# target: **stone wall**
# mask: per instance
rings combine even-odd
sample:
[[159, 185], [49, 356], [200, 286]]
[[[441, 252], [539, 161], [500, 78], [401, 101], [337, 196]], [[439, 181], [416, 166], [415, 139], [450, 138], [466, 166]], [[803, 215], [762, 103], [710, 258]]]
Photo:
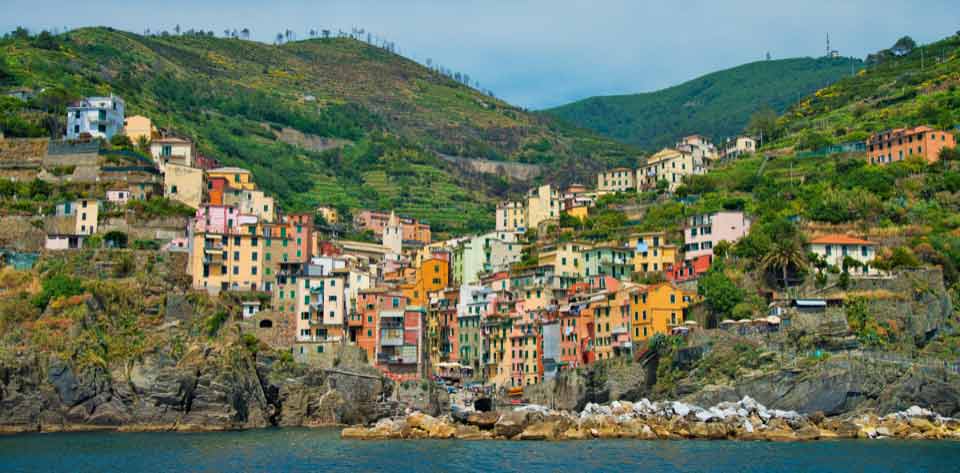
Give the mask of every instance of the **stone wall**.
[[472, 172], [486, 174], [503, 175], [515, 180], [521, 180], [528, 181], [538, 176], [542, 173], [542, 168], [537, 165], [522, 163], [496, 161], [458, 157], [440, 154], [441, 158], [457, 166]]
[[140, 221], [128, 221], [128, 219], [115, 217], [109, 218], [100, 224], [99, 233], [104, 233], [112, 231], [119, 231], [125, 233], [129, 236], [130, 241], [141, 239], [170, 240], [186, 236], [186, 231], [188, 219], [180, 217], [173, 217]]
[[0, 247], [13, 249], [19, 251], [36, 252], [42, 250], [45, 241], [46, 235], [42, 227], [34, 226], [32, 217], [14, 216], [4, 216], [2, 219], [3, 223], [0, 227]]

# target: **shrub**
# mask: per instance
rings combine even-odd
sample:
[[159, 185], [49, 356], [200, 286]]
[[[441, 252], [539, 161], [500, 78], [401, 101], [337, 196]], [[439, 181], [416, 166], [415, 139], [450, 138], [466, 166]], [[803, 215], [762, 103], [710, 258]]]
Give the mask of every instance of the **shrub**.
[[41, 292], [31, 301], [38, 308], [43, 310], [49, 305], [50, 301], [58, 298], [79, 295], [84, 293], [84, 289], [80, 279], [60, 274], [43, 279]]
[[220, 310], [205, 319], [204, 324], [205, 333], [210, 337], [214, 337], [219, 331], [222, 326], [228, 319], [228, 314], [225, 310]]

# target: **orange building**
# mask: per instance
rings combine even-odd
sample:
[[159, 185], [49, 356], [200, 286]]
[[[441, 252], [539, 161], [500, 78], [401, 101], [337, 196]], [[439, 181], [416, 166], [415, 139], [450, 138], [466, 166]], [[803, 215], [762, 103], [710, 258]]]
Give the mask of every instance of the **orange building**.
[[356, 311], [348, 320], [349, 334], [349, 340], [354, 343], [366, 352], [368, 361], [373, 365], [376, 361], [376, 353], [377, 347], [380, 315], [380, 311], [403, 311], [407, 304], [407, 300], [399, 293], [384, 287], [359, 290]]
[[430, 293], [440, 291], [447, 287], [449, 282], [449, 264], [446, 260], [435, 258], [431, 258], [423, 261], [420, 267], [415, 272], [415, 278], [413, 283], [403, 285], [403, 290], [404, 296], [408, 298], [411, 305], [423, 307], [429, 306], [429, 297]]
[[867, 142], [868, 159], [871, 164], [883, 165], [898, 161], [902, 161], [911, 156], [920, 156], [929, 163], [937, 162], [941, 149], [956, 147], [956, 140], [953, 134], [949, 132], [936, 130], [928, 126], [920, 126], [912, 128], [888, 130], [871, 136]]

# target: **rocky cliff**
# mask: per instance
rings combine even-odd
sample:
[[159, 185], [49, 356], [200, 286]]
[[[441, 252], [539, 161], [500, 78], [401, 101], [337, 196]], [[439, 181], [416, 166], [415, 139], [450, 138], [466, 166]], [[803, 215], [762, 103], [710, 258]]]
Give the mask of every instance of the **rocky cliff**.
[[97, 367], [79, 368], [60, 359], [32, 353], [23, 353], [12, 362], [8, 360], [0, 364], [0, 432], [95, 430], [99, 429], [140, 430], [224, 430], [284, 426], [318, 426], [367, 423], [392, 413], [388, 404], [378, 402], [392, 389], [389, 381], [370, 371], [322, 370], [288, 364], [271, 356], [251, 354], [241, 346], [200, 347], [178, 362], [163, 354], [151, 354], [138, 361], [108, 370]]

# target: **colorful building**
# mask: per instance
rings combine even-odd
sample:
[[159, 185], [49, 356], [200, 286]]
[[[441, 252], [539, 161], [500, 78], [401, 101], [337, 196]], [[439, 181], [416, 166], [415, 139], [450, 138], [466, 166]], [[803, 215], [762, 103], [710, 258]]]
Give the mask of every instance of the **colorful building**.
[[588, 278], [594, 276], [610, 276], [617, 279], [626, 280], [631, 278], [633, 271], [633, 265], [634, 249], [611, 244], [597, 245], [583, 251], [584, 267], [584, 276]]
[[234, 167], [223, 167], [212, 169], [207, 171], [207, 178], [225, 178], [228, 186], [233, 189], [250, 190], [256, 190], [256, 185], [250, 171], [242, 168]]
[[527, 214], [526, 219], [527, 229], [537, 229], [541, 223], [550, 220], [559, 219], [561, 209], [559, 192], [548, 185], [543, 185], [529, 191], [527, 197]]
[[630, 169], [621, 167], [599, 173], [597, 176], [597, 188], [598, 192], [619, 192], [634, 191], [636, 188], [636, 181], [634, 171]]
[[206, 290], [214, 295], [220, 291], [231, 290], [255, 291], [263, 289], [263, 262], [261, 258], [264, 252], [264, 240], [257, 232], [258, 223], [255, 216], [240, 214], [236, 208], [220, 206], [204, 206], [199, 209], [194, 220], [189, 229], [189, 246], [190, 260], [187, 273], [192, 276], [194, 289]]
[[112, 95], [108, 97], [87, 97], [72, 105], [67, 108], [67, 130], [66, 139], [71, 140], [77, 140], [84, 137], [101, 138], [109, 141], [113, 136], [123, 131], [124, 125], [125, 102], [120, 97]]
[[635, 346], [645, 346], [646, 341], [654, 335], [659, 334], [669, 335], [674, 327], [682, 326], [686, 318], [687, 309], [698, 297], [695, 293], [685, 291], [669, 283], [647, 286], [642, 286], [632, 294], [631, 308], [633, 315], [632, 325], [633, 329], [633, 341]]
[[170, 163], [166, 165], [164, 173], [164, 196], [168, 198], [182, 203], [195, 209], [199, 208], [203, 200], [204, 181], [204, 171], [202, 170], [179, 164]]
[[712, 256], [714, 247], [721, 241], [735, 243], [748, 234], [752, 222], [742, 211], [724, 211], [710, 214], [697, 215], [687, 218], [684, 230], [684, 245], [685, 259], [690, 260], [703, 256]]
[[496, 231], [501, 232], [525, 232], [527, 227], [527, 211], [524, 203], [516, 201], [508, 201], [497, 204], [495, 221], [496, 225]]
[[124, 121], [124, 129], [123, 133], [130, 139], [133, 144], [138, 144], [143, 139], [149, 142], [152, 138], [156, 130], [149, 118], [139, 115], [133, 115], [135, 116], [126, 117]]
[[674, 192], [683, 182], [683, 177], [704, 174], [706, 170], [703, 161], [695, 158], [693, 154], [676, 149], [666, 148], [651, 156], [637, 171], [636, 183], [638, 191], [650, 190], [657, 187], [658, 182], [663, 181], [667, 182], [669, 191]]
[[[354, 224], [357, 229], [361, 231], [368, 230], [372, 231], [375, 236], [382, 237], [385, 229], [389, 223], [392, 212], [386, 212], [367, 210], [363, 210], [355, 215], [354, 220]], [[413, 218], [400, 216], [399, 219], [402, 229], [402, 241], [407, 242], [418, 242], [422, 244], [430, 244], [432, 236], [429, 224], [425, 222], [421, 222]]]
[[920, 126], [912, 128], [889, 130], [872, 135], [867, 141], [868, 163], [882, 165], [904, 160], [911, 156], [917, 156], [922, 158], [928, 163], [936, 162], [942, 149], [956, 147], [956, 138], [951, 132], [941, 131], [928, 126]]
[[634, 267], [633, 271], [637, 273], [649, 273], [670, 272], [679, 260], [679, 253], [676, 245], [669, 244], [665, 232], [652, 232], [632, 235], [627, 244], [635, 250], [632, 262]]

